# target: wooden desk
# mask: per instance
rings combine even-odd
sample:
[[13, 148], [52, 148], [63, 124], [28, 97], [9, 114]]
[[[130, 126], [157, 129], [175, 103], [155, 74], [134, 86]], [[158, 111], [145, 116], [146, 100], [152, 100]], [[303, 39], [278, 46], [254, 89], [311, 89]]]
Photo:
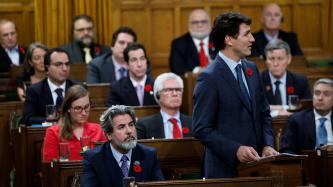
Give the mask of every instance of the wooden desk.
[[90, 97], [91, 102], [93, 107], [106, 107], [107, 105], [108, 97], [109, 95], [110, 83], [103, 83], [99, 84], [87, 84], [87, 90], [89, 91]]
[[312, 150], [306, 150], [301, 153], [306, 155], [307, 153], [308, 157], [303, 163], [304, 176], [305, 184], [311, 183], [312, 184], [323, 187], [332, 187], [333, 185], [333, 178], [331, 175], [333, 172], [333, 146], [327, 146], [318, 151]]
[[267, 177], [265, 176], [273, 177], [273, 184], [279, 184], [285, 186], [298, 186], [302, 185], [302, 168], [301, 161], [307, 157], [305, 156], [294, 157], [284, 156], [277, 156], [275, 157], [266, 158], [257, 162], [246, 163], [242, 164], [238, 167], [239, 175], [241, 177], [258, 176]]
[[149, 186], [167, 187], [171, 186], [178, 187], [194, 187], [192, 186], [199, 187], [219, 187], [223, 186], [232, 187], [247, 187], [251, 186], [260, 187], [268, 187], [273, 186], [272, 182], [272, 178], [266, 177], [253, 177], [249, 178], [236, 178], [214, 179], [208, 179], [204, 180], [200, 179], [196, 180], [174, 180], [170, 181], [150, 182], [138, 182], [136, 183], [137, 187], [151, 187]]
[[87, 74], [87, 65], [85, 64], [71, 64], [70, 67], [70, 72], [69, 79], [73, 80], [74, 81], [82, 82], [86, 82]]

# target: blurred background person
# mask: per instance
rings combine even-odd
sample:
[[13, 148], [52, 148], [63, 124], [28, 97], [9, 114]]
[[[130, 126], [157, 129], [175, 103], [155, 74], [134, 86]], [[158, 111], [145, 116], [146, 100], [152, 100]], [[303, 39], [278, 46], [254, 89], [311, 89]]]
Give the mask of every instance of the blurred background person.
[[103, 131], [99, 124], [88, 122], [90, 111], [91, 106], [88, 92], [83, 86], [79, 85], [73, 85], [67, 92], [63, 104], [61, 108], [61, 116], [58, 124], [52, 126], [47, 129], [44, 140], [43, 154], [43, 158], [44, 162], [49, 162], [54, 159], [59, 159], [59, 149], [58, 147], [60, 142], [69, 142], [69, 160], [82, 160], [83, 158], [81, 155], [82, 150], [80, 142], [80, 138], [89, 136], [93, 145], [93, 142], [106, 141]]
[[27, 48], [25, 59], [23, 65], [23, 73], [18, 76], [16, 81], [17, 83], [17, 92], [19, 97], [21, 101], [25, 102], [25, 93], [26, 89], [30, 84], [34, 84], [44, 79], [46, 74], [45, 73], [44, 61], [44, 57], [48, 50], [46, 46], [44, 44], [40, 43], [33, 43]]

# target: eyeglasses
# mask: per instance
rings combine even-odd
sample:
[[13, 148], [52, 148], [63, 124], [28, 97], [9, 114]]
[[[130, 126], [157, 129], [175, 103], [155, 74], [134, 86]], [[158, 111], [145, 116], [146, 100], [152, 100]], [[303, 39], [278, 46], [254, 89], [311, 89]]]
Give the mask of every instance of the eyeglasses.
[[53, 65], [58, 68], [66, 66], [64, 67], [68, 68], [70, 66], [69, 62], [64, 63], [62, 62], [54, 62], [56, 63], [52, 63], [49, 65]]
[[180, 93], [178, 92], [183, 92], [183, 88], [165, 88], [161, 90], [162, 92], [167, 93], [171, 93], [175, 92]]
[[91, 104], [88, 104], [82, 107], [83, 106], [77, 106], [71, 107], [73, 106], [69, 107], [73, 109], [75, 113], [80, 113], [84, 110], [86, 112], [88, 112], [89, 111], [91, 106], [89, 105]]
[[209, 22], [208, 20], [197, 20], [189, 22], [193, 25], [206, 24], [210, 23]]

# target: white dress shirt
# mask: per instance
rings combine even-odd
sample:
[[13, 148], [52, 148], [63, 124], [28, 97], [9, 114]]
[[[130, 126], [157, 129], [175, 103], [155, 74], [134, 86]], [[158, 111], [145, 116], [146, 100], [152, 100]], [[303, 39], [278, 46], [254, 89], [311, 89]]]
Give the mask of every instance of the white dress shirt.
[[58, 96], [56, 92], [54, 91], [59, 88], [63, 89], [63, 99], [65, 96], [65, 92], [66, 84], [66, 80], [62, 85], [58, 86], [56, 85], [49, 80], [49, 78], [47, 79], [48, 83], [48, 84], [50, 88], [53, 100], [53, 103], [56, 104], [56, 100]]
[[[110, 142], [110, 144], [111, 150], [113, 155], [117, 162], [120, 168], [121, 168], [122, 163], [121, 159], [124, 154], [121, 153], [114, 148]], [[127, 167], [129, 171], [131, 161], [132, 149], [131, 149], [124, 155], [126, 155], [128, 159], [127, 163]]]
[[163, 121], [164, 130], [165, 138], [168, 139], [173, 139], [173, 125], [169, 120], [169, 119], [174, 118], [177, 120], [177, 123], [180, 130], [182, 129], [182, 125], [180, 119], [180, 112], [178, 112], [175, 116], [171, 116], [163, 111], [161, 109], [160, 111]]

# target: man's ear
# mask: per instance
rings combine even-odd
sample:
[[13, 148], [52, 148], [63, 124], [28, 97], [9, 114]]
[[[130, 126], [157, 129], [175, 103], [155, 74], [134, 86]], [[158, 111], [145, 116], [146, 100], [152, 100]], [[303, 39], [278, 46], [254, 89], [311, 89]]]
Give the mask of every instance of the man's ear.
[[111, 141], [112, 139], [112, 137], [110, 133], [106, 134], [106, 137], [108, 141]]
[[227, 46], [231, 46], [234, 44], [232, 42], [233, 38], [232, 37], [227, 35], [226, 37], [225, 35], [225, 43]]

